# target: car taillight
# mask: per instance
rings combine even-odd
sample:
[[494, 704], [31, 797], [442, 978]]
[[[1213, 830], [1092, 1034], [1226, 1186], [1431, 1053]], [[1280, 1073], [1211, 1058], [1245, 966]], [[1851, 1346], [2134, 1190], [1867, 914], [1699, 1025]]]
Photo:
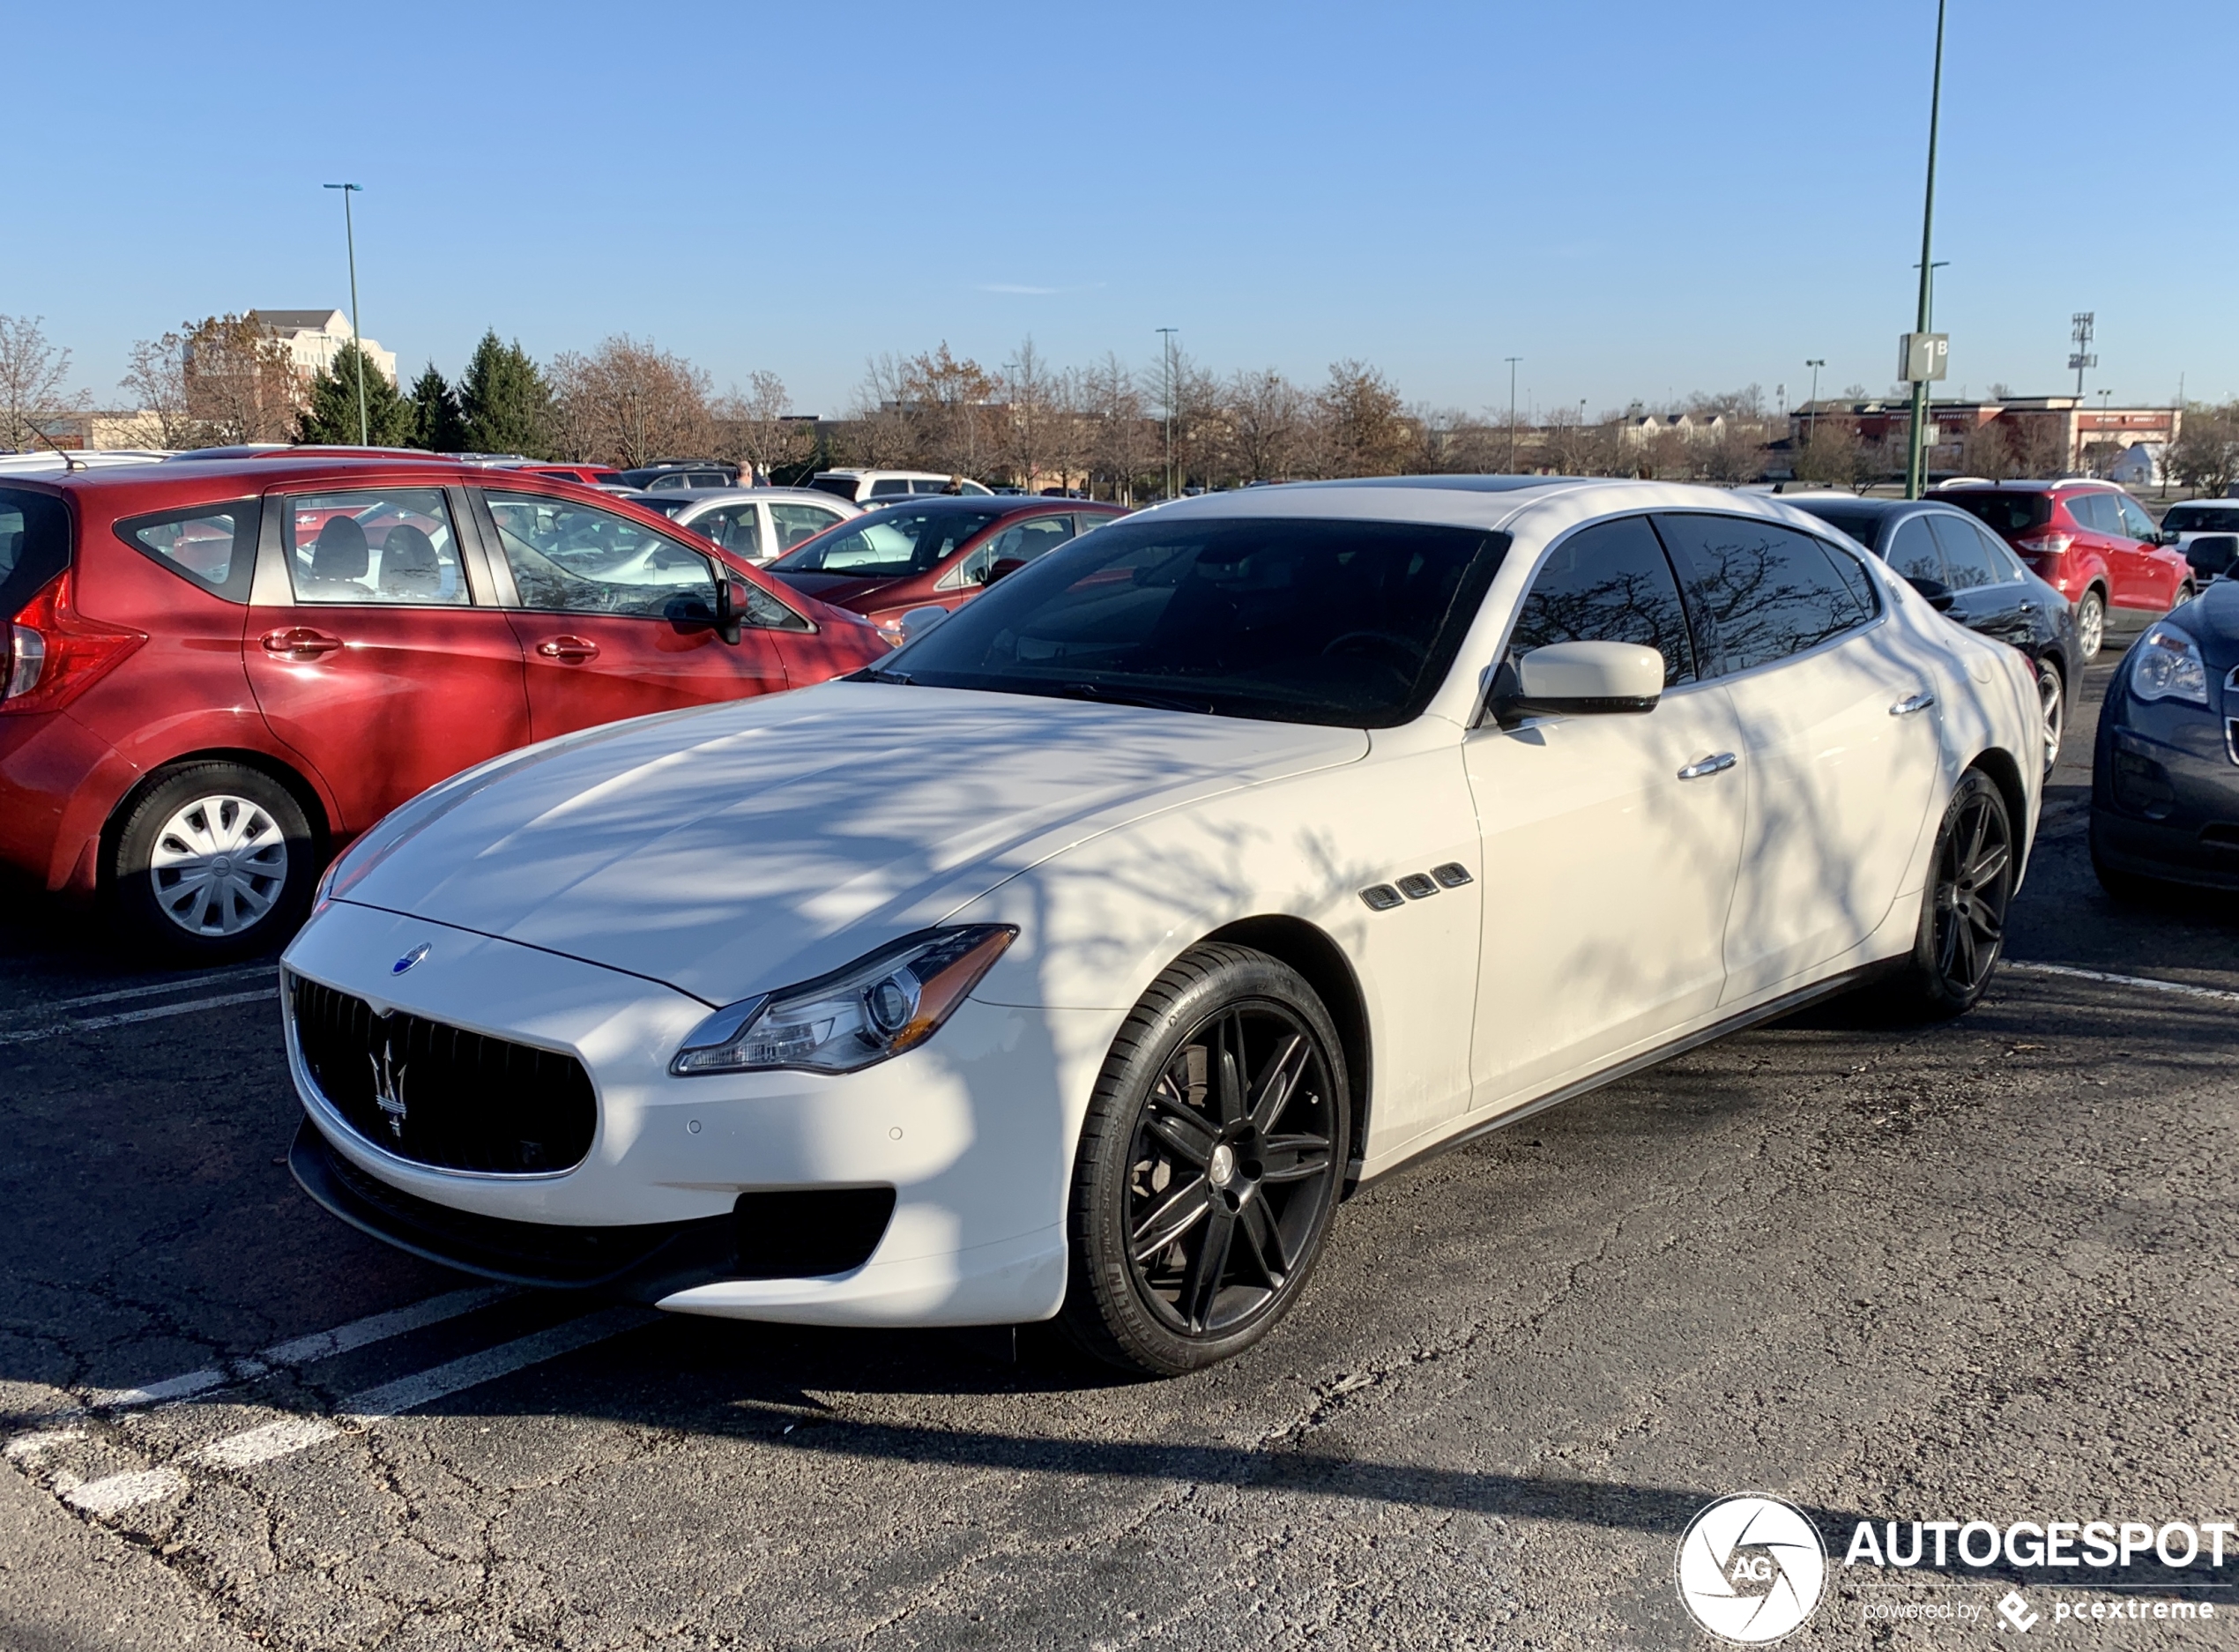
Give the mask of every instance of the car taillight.
[[71, 600], [71, 573], [67, 569], [39, 591], [11, 622], [4, 673], [4, 693], [0, 695], [0, 714], [51, 711], [66, 705], [147, 640], [146, 633], [92, 621], [76, 612]]
[[2041, 555], [2057, 555], [2063, 554], [2074, 541], [2075, 535], [2058, 532], [2053, 532], [2015, 540], [2016, 547], [2025, 553]]

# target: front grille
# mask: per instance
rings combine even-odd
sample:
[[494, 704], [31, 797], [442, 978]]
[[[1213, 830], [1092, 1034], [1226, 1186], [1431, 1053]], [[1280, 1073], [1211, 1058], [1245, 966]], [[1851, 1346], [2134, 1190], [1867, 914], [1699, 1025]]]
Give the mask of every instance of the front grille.
[[289, 984], [297, 1040], [307, 1071], [325, 1101], [355, 1133], [389, 1153], [435, 1168], [494, 1174], [550, 1174], [571, 1169], [589, 1154], [597, 1124], [597, 1104], [587, 1073], [575, 1058], [398, 1012], [381, 1016], [363, 1000], [293, 975]]

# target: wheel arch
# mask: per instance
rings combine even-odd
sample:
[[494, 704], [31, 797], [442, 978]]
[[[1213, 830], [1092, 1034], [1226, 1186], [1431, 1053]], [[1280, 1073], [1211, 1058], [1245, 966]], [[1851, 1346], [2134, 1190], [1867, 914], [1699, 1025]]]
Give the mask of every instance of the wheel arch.
[[301, 807], [312, 833], [315, 853], [323, 862], [332, 837], [331, 818], [318, 789], [309, 778], [286, 762], [255, 748], [219, 747], [180, 754], [150, 769], [112, 807], [100, 830], [97, 874], [99, 889], [106, 895], [114, 889], [115, 856], [124, 825], [145, 796], [182, 769], [206, 763], [229, 763], [260, 772], [287, 790]]
[[[1315, 991], [1336, 1027], [1346, 1068], [1352, 1161], [1357, 1164], [1364, 1157], [1372, 1090], [1372, 1055], [1365, 998], [1350, 958], [1327, 933], [1306, 919], [1283, 914], [1262, 914], [1233, 921], [1201, 937], [1202, 943], [1223, 942], [1249, 947], [1274, 956], [1298, 971]], [[1349, 1196], [1356, 1183], [1349, 1166], [1343, 1194]]]
[[[2027, 826], [2027, 789], [2016, 758], [2002, 748], [1991, 747], [1978, 752], [1967, 766], [1967, 770], [1982, 771], [1997, 788], [2018, 834]], [[2029, 851], [2034, 850], [2034, 832], [2022, 858], [2022, 870], [2026, 870]]]

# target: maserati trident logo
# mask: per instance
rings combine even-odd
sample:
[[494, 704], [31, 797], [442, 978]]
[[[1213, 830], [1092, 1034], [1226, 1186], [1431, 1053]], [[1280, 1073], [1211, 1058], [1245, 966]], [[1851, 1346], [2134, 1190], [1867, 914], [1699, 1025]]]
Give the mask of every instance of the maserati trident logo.
[[427, 956], [431, 949], [429, 943], [422, 942], [395, 961], [391, 967], [392, 975], [400, 975], [413, 969]]
[[400, 1139], [407, 1112], [404, 1093], [404, 1082], [409, 1068], [394, 1064], [391, 1046], [386, 1039], [379, 1058], [368, 1055], [374, 1072], [376, 1103], [387, 1117], [392, 1137]]

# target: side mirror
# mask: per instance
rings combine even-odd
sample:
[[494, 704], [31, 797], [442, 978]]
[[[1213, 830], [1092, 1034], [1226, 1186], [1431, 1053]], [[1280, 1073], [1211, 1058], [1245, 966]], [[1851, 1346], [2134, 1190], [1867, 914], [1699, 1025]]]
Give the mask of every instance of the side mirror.
[[1955, 604], [1955, 592], [1943, 582], [1926, 576], [1908, 576], [1907, 582], [1939, 613], [1948, 613]]
[[926, 606], [906, 611], [893, 626], [897, 646], [917, 639], [929, 632], [949, 617], [950, 610], [936, 606]]
[[983, 586], [989, 586], [1027, 565], [1025, 559], [1015, 557], [997, 558], [988, 569], [982, 580]]
[[2200, 534], [2183, 547], [2188, 565], [2206, 581], [2233, 577], [2239, 569], [2239, 534]]
[[1664, 682], [1665, 661], [1659, 651], [1639, 644], [1599, 641], [1553, 644], [1530, 651], [1514, 663], [1504, 663], [1497, 671], [1486, 702], [1489, 713], [1505, 727], [1527, 717], [1645, 713], [1656, 706]]
[[725, 644], [737, 645], [741, 640], [743, 623], [741, 607], [733, 582], [729, 577], [718, 577], [716, 582], [716, 610], [714, 629]]

